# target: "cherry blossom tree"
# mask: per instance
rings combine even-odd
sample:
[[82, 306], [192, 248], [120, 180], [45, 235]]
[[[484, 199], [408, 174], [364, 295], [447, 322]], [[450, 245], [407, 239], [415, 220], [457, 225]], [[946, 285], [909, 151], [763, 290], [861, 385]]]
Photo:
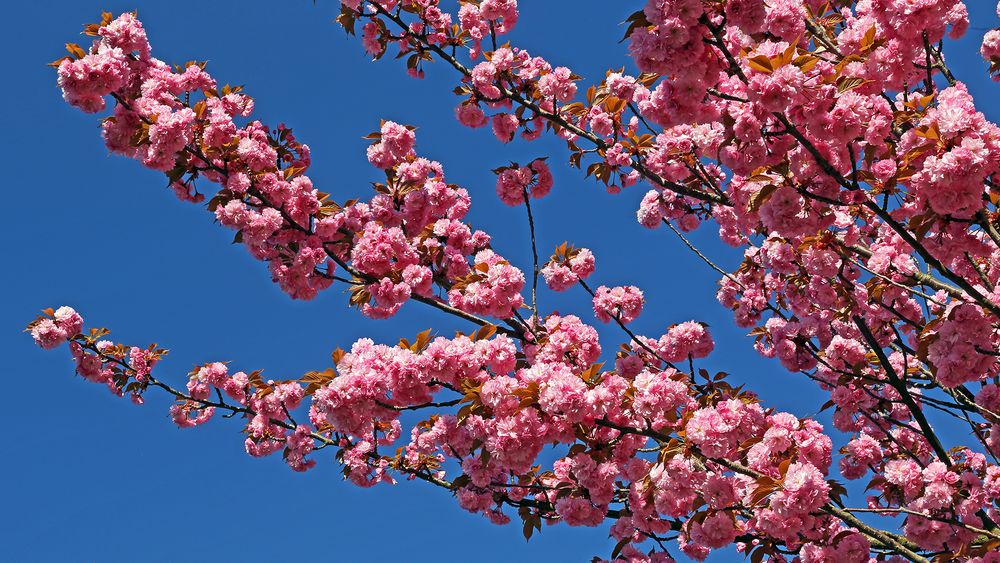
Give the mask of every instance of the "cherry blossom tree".
[[[525, 215], [534, 263], [514, 265], [491, 246], [491, 235], [469, 224], [470, 191], [446, 181], [443, 164], [418, 156], [414, 128], [387, 120], [371, 135], [367, 155], [379, 178], [371, 193], [338, 204], [309, 180], [310, 150], [287, 128], [253, 121], [254, 101], [240, 87], [220, 86], [197, 60], [173, 67], [153, 57], [144, 27], [134, 14], [108, 14], [83, 30], [94, 42], [53, 63], [66, 102], [87, 113], [104, 113], [101, 133], [109, 150], [164, 173], [178, 198], [206, 206], [293, 299], [309, 299], [336, 284], [348, 288], [350, 304], [368, 318], [390, 318], [407, 302], [461, 319], [470, 327], [450, 338], [427, 331], [394, 344], [362, 339], [332, 353], [332, 365], [280, 382], [221, 362], [199, 364], [179, 383], [153, 372], [165, 349], [115, 343], [68, 306], [47, 310], [27, 328], [43, 349], [68, 344], [79, 375], [141, 405], [145, 392], [165, 392], [176, 399], [169, 413], [180, 428], [202, 425], [217, 415], [242, 421], [246, 452], [255, 457], [277, 454], [296, 472], [335, 457], [349, 481], [364, 487], [411, 478], [445, 489], [464, 508], [499, 524], [519, 521], [527, 538], [545, 522], [594, 527], [608, 521], [617, 544], [606, 560], [664, 563], [677, 551], [699, 561], [718, 549], [736, 549], [754, 561], [1000, 561], [1000, 222], [1000, 128], [986, 119], [945, 61], [945, 44], [969, 30], [969, 13], [961, 0], [651, 0], [627, 18], [626, 40], [638, 75], [612, 70], [595, 84], [503, 40], [519, 18], [517, 0], [459, 0], [456, 12], [434, 0], [343, 0], [338, 22], [375, 60], [391, 53], [418, 79], [432, 60], [455, 76], [456, 119], [470, 128], [489, 127], [499, 143], [551, 135], [565, 142], [565, 153], [496, 168], [496, 197]], [[636, 214], [639, 224], [680, 238], [720, 276], [717, 298], [752, 335], [759, 353], [812, 380], [829, 398], [834, 428], [762, 405], [755, 394], [695, 365], [715, 348], [707, 327], [693, 319], [648, 337], [628, 327], [642, 312], [645, 297], [640, 287], [599, 285], [598, 255], [567, 242], [554, 249], [537, 246], [532, 202], [554, 189], [550, 166], [566, 159], [613, 194], [637, 184], [647, 191]], [[619, 342], [601, 342], [592, 320], [545, 310], [539, 297], [548, 291], [573, 291], [592, 305], [595, 321], [620, 328]], [[736, 271], [725, 271], [687, 241], [685, 234], [707, 222], [745, 257]], [[981, 53], [1000, 76], [1000, 29], [985, 33]], [[951, 443], [937, 430], [940, 419], [964, 426], [964, 441]], [[867, 483], [865, 499], [847, 494], [843, 479]], [[404, 428], [404, 412], [426, 415]]]

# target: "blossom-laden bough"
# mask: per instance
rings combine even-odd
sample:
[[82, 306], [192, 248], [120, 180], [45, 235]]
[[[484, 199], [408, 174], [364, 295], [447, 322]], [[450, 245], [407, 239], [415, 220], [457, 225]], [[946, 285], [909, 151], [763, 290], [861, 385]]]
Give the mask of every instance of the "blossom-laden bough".
[[[364, 339], [333, 355], [333, 367], [277, 382], [215, 362], [197, 367], [180, 388], [152, 374], [165, 349], [114, 344], [68, 307], [46, 311], [28, 329], [44, 349], [68, 342], [79, 374], [139, 403], [151, 387], [175, 396], [171, 414], [179, 426], [200, 425], [219, 413], [245, 421], [246, 451], [256, 457], [281, 452], [292, 469], [304, 471], [330, 446], [352, 482], [366, 487], [402, 476], [448, 489], [463, 508], [504, 524], [517, 514], [527, 537], [544, 521], [593, 526], [612, 519], [613, 561], [671, 561], [671, 541], [695, 560], [732, 544], [754, 561], [1000, 561], [1000, 333], [1000, 234], [997, 217], [1000, 128], [987, 120], [945, 62], [944, 42], [969, 30], [968, 11], [961, 0], [651, 0], [629, 17], [626, 37], [638, 75], [613, 70], [582, 93], [576, 73], [500, 40], [518, 21], [517, 0], [462, 0], [454, 15], [432, 0], [343, 0], [339, 22], [376, 60], [395, 48], [411, 76], [422, 77], [426, 63], [439, 60], [458, 74], [456, 119], [473, 129], [490, 125], [500, 143], [552, 134], [566, 142], [571, 167], [584, 168], [613, 194], [643, 183], [647, 186], [636, 219], [649, 229], [665, 225], [722, 276], [718, 298], [755, 337], [757, 350], [828, 391], [835, 429], [851, 435], [834, 466], [834, 443], [817, 422], [762, 407], [753, 393], [694, 366], [715, 347], [705, 325], [692, 321], [672, 325], [654, 339], [626, 327], [642, 312], [644, 296], [636, 286], [590, 288], [596, 262], [592, 252], [563, 243], [541, 264], [530, 203], [554, 188], [547, 159], [498, 167], [496, 191], [503, 203], [525, 207], [534, 260], [527, 274], [495, 251], [490, 236], [464, 222], [471, 203], [468, 191], [445, 181], [442, 164], [417, 156], [413, 128], [385, 121], [372, 136], [367, 159], [386, 176], [369, 198], [336, 204], [307, 177], [311, 151], [287, 128], [248, 121], [254, 102], [239, 88], [218, 85], [198, 61], [173, 68], [152, 57], [145, 30], [133, 14], [109, 15], [84, 29], [95, 41], [55, 63], [66, 102], [93, 114], [116, 102], [101, 128], [108, 148], [165, 174], [181, 199], [203, 202], [201, 178], [219, 186], [206, 205], [294, 299], [309, 299], [336, 282], [350, 287], [350, 303], [371, 318], [387, 318], [410, 300], [470, 322], [472, 332], [447, 338], [426, 332], [392, 346]], [[555, 292], [577, 288], [591, 299], [596, 319], [620, 327], [623, 342], [607, 364], [595, 328], [577, 316], [546, 313], [538, 298], [539, 277]], [[714, 220], [722, 240], [745, 251], [741, 267], [728, 273], [688, 242], [683, 233]], [[967, 444], [946, 444], [933, 424], [948, 415], [968, 427]], [[1000, 65], [1000, 29], [986, 33], [981, 51], [995, 76]], [[868, 499], [857, 507], [835, 477], [867, 480]], [[876, 525], [865, 513], [902, 517], [902, 527]], [[413, 409], [429, 415], [405, 430], [400, 414]], [[550, 465], [538, 456], [550, 444], [560, 453]]]

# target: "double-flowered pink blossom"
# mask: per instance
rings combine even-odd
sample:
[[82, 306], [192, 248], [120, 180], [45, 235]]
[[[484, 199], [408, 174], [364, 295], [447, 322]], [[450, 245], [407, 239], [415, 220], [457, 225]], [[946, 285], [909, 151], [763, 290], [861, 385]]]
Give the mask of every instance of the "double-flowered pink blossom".
[[[170, 417], [183, 428], [226, 417], [243, 421], [242, 445], [250, 457], [278, 455], [296, 472], [310, 469], [327, 449], [359, 487], [415, 478], [448, 489], [461, 507], [500, 525], [520, 518], [527, 534], [544, 522], [593, 527], [611, 519], [616, 561], [665, 562], [673, 549], [698, 561], [731, 544], [751, 560], [866, 561], [893, 553], [915, 561], [947, 555], [975, 563], [992, 563], [1000, 499], [1000, 351], [1000, 251], [997, 220], [1000, 130], [975, 104], [971, 89], [949, 70], [944, 47], [971, 28], [985, 32], [979, 51], [994, 77], [1000, 76], [1000, 34], [970, 23], [968, 3], [960, 0], [727, 0], [648, 0], [628, 17], [625, 42], [637, 72], [612, 70], [586, 84], [567, 63], [528, 52], [504, 36], [519, 22], [517, 1], [343, 0], [339, 23], [354, 33], [371, 59], [396, 54], [413, 78], [443, 67], [457, 71], [455, 118], [493, 143], [520, 143], [548, 136], [567, 148], [570, 163], [615, 195], [641, 183], [636, 220], [694, 247], [687, 233], [710, 226], [736, 252], [737, 265], [698, 252], [721, 276], [717, 296], [757, 352], [815, 384], [827, 403], [801, 412], [821, 412], [840, 433], [830, 434], [815, 420], [768, 408], [747, 387], [703, 361], [716, 347], [705, 323], [652, 318], [657, 337], [639, 336], [644, 295], [637, 287], [598, 285], [591, 250], [563, 244], [531, 270], [503, 240], [470, 224], [471, 191], [447, 181], [443, 165], [419, 155], [413, 127], [386, 120], [371, 136], [367, 156], [376, 176], [367, 196], [338, 202], [310, 177], [311, 152], [284, 123], [275, 128], [253, 119], [254, 101], [239, 88], [219, 84], [200, 62], [173, 67], [153, 57], [145, 31], [133, 13], [85, 27], [93, 42], [54, 64], [65, 101], [87, 113], [108, 110], [100, 131], [109, 150], [165, 174], [170, 191], [183, 201], [201, 202], [266, 269], [277, 286], [294, 299], [312, 299], [335, 283], [344, 283], [347, 302], [371, 319], [389, 318], [410, 305], [451, 315], [469, 327], [385, 343], [363, 337], [316, 372], [274, 378], [216, 362], [196, 366], [179, 387], [159, 378], [164, 349], [116, 344], [68, 308], [46, 311], [28, 327], [39, 347], [68, 345], [79, 376], [140, 404], [150, 388], [171, 393]], [[529, 207], [552, 190], [553, 176], [545, 157], [496, 169], [496, 195], [507, 206], [528, 205], [533, 228], [548, 206]], [[564, 296], [536, 290], [539, 276], [553, 292], [598, 286], [590, 303], [597, 321], [613, 324], [598, 331]], [[861, 502], [848, 499], [840, 479], [858, 480]], [[940, 418], [961, 426], [961, 433], [934, 432]], [[546, 229], [536, 229], [531, 240], [545, 245]], [[523, 294], [533, 271], [531, 301]], [[562, 312], [545, 308], [558, 298]]]
[[543, 159], [537, 159], [522, 167], [515, 164], [497, 170], [497, 181], [496, 188], [497, 194], [501, 201], [508, 205], [513, 206], [525, 203], [526, 197], [541, 198], [548, 194], [553, 186], [553, 180], [551, 172]]
[[643, 292], [634, 286], [619, 286], [615, 287], [599, 286], [595, 292], [593, 300], [593, 308], [596, 318], [603, 322], [610, 322], [613, 318], [625, 324], [632, 321], [641, 313], [644, 302]]
[[544, 279], [549, 288], [555, 291], [565, 291], [579, 282], [587, 279], [595, 270], [595, 257], [589, 249], [583, 248], [573, 248], [556, 253], [541, 270]]

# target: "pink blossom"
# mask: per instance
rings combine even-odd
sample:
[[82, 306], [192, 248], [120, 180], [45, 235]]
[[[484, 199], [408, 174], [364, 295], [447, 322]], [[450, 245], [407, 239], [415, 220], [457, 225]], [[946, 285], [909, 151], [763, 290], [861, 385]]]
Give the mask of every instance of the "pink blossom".
[[105, 106], [103, 97], [123, 87], [128, 79], [130, 71], [124, 54], [121, 49], [102, 45], [96, 53], [89, 54], [78, 60], [73, 61], [66, 59], [58, 67], [58, 83], [63, 92], [64, 99], [72, 105], [88, 113], [93, 113], [103, 110]]
[[763, 425], [763, 413], [758, 405], [747, 405], [732, 398], [713, 407], [701, 409], [695, 412], [686, 425], [686, 435], [708, 457], [726, 457], [745, 440], [758, 432]]
[[985, 60], [991, 63], [991, 74], [994, 81], [1000, 80], [1000, 74], [993, 71], [992, 64], [1000, 63], [1000, 29], [994, 29], [989, 31], [984, 35], [981, 46], [980, 53]]
[[543, 323], [545, 337], [540, 344], [524, 343], [524, 352], [529, 361], [536, 363], [563, 363], [580, 370], [586, 369], [600, 357], [601, 348], [597, 331], [591, 326], [584, 323], [575, 315], [550, 315]]
[[58, 326], [57, 323], [50, 319], [43, 319], [31, 328], [31, 334], [36, 343], [44, 349], [52, 349], [59, 346], [67, 340], [68, 336], [65, 330]]
[[694, 321], [688, 321], [671, 327], [665, 336], [660, 339], [659, 345], [660, 353], [665, 360], [675, 362], [685, 360], [689, 358], [701, 358], [707, 356], [714, 348], [714, 343], [705, 325]]
[[567, 259], [558, 260], [554, 257], [542, 268], [541, 272], [548, 286], [555, 291], [565, 291], [581, 280], [587, 279], [593, 272], [595, 268], [595, 258], [588, 248], [573, 249]]
[[566, 102], [571, 100], [575, 97], [577, 89], [576, 85], [573, 81], [572, 72], [567, 67], [556, 67], [553, 71], [542, 76], [538, 81], [539, 89], [543, 96], [551, 98], [558, 102]]
[[498, 140], [504, 143], [510, 142], [514, 137], [516, 131], [520, 124], [516, 115], [503, 113], [499, 113], [493, 116], [492, 122], [493, 131]]
[[644, 303], [643, 293], [636, 286], [621, 286], [610, 288], [602, 285], [596, 291], [593, 300], [593, 307], [596, 318], [603, 322], [608, 322], [613, 318], [623, 323], [628, 323], [635, 319], [641, 311]]
[[474, 128], [479, 128], [485, 126], [489, 121], [483, 111], [477, 105], [464, 103], [456, 107], [455, 111], [456, 117], [461, 124], [467, 127]]
[[454, 306], [474, 314], [482, 314], [505, 318], [512, 316], [515, 310], [523, 304], [522, 290], [525, 282], [524, 273], [490, 250], [483, 250], [475, 255], [476, 271], [463, 286], [454, 286], [448, 294], [450, 303]]
[[398, 164], [413, 152], [415, 141], [415, 136], [412, 130], [407, 127], [391, 121], [387, 121], [382, 124], [379, 136], [379, 141], [368, 147], [368, 160], [372, 165], [382, 169], [388, 169]]

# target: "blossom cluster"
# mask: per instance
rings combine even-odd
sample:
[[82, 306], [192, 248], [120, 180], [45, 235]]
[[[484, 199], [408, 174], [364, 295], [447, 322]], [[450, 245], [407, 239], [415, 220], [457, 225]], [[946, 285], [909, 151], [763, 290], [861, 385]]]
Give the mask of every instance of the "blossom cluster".
[[541, 198], [548, 194], [552, 187], [553, 181], [551, 172], [543, 159], [537, 159], [522, 167], [516, 164], [495, 170], [497, 177], [496, 189], [498, 198], [507, 205], [514, 206], [524, 203], [528, 196], [535, 198]]
[[[713, 219], [724, 242], [744, 249], [743, 264], [720, 280], [719, 302], [733, 311], [737, 325], [752, 328], [758, 350], [790, 370], [804, 372], [829, 394], [836, 427], [857, 436], [844, 451], [843, 475], [854, 478], [871, 475], [870, 488], [881, 492], [888, 461], [915, 452], [922, 472], [936, 463], [958, 468], [962, 457], [947, 453], [931, 430], [925, 410], [930, 405], [969, 419], [969, 429], [987, 457], [999, 456], [996, 411], [972, 401], [976, 384], [990, 389], [1000, 371], [998, 338], [1000, 230], [995, 220], [1000, 130], [978, 111], [967, 88], [952, 75], [944, 60], [942, 41], [963, 36], [970, 28], [968, 9], [961, 0], [864, 0], [859, 2], [650, 0], [627, 20], [629, 51], [641, 75], [611, 71], [578, 102], [574, 73], [509, 44], [484, 52], [481, 41], [468, 49], [469, 67], [455, 67], [462, 75], [458, 121], [475, 128], [491, 122], [498, 140], [535, 139], [544, 128], [566, 141], [575, 167], [592, 152], [601, 157], [585, 169], [613, 193], [642, 181], [650, 185], [636, 213], [640, 224], [653, 229], [668, 221], [684, 232]], [[960, 514], [950, 505], [931, 508], [888, 493], [882, 510], [907, 508], [905, 534], [924, 550], [984, 548], [969, 535], [969, 527], [994, 527], [998, 518], [988, 502]], [[599, 319], [629, 322], [641, 308], [641, 299], [625, 288], [601, 288], [594, 295], [594, 310]], [[582, 280], [565, 256], [554, 256], [542, 271], [550, 288], [563, 291]], [[986, 32], [981, 51], [996, 78], [1000, 64], [1000, 34]], [[659, 341], [642, 341], [660, 359], [678, 362], [687, 356]], [[801, 556], [817, 560], [840, 553], [833, 548], [803, 548]], [[407, 34], [398, 42], [403, 50], [427, 44], [420, 34]], [[970, 483], [987, 478], [981, 465], [960, 477]], [[860, 559], [860, 546], [846, 540], [842, 551]], [[961, 488], [956, 494], [981, 498], [978, 488]], [[449, 37], [450, 45], [465, 46], [465, 36]], [[690, 322], [677, 337], [685, 331], [696, 336], [699, 325]]]
[[[1000, 224], [997, 220], [1000, 129], [986, 118], [944, 60], [943, 45], [970, 30], [968, 10], [961, 0], [724, 0], [651, 0], [629, 17], [626, 38], [638, 75], [613, 70], [587, 90], [572, 69], [497, 40], [519, 21], [516, 0], [463, 1], [455, 14], [435, 0], [343, 0], [339, 23], [351, 32], [362, 21], [361, 44], [376, 59], [395, 46], [412, 76], [423, 76], [423, 62], [440, 59], [460, 74], [456, 119], [468, 128], [490, 127], [498, 142], [531, 141], [549, 131], [566, 143], [571, 163], [615, 193], [644, 183], [636, 218], [647, 229], [668, 225], [680, 236], [712, 221], [722, 241], [743, 251], [739, 268], [723, 273], [717, 298], [752, 335], [758, 352], [807, 377], [828, 395], [834, 428], [851, 436], [837, 453], [817, 422], [763, 408], [753, 395], [693, 366], [715, 348], [706, 325], [693, 321], [673, 325], [655, 339], [630, 332], [645, 303], [639, 287], [602, 285], [590, 294], [596, 320], [616, 323], [628, 337], [606, 370], [597, 330], [577, 315], [540, 312], [533, 294], [531, 319], [523, 319], [525, 274], [493, 248], [491, 236], [464, 223], [471, 204], [468, 191], [445, 182], [442, 165], [416, 155], [413, 128], [387, 121], [369, 137], [368, 161], [386, 176], [370, 199], [335, 204], [308, 179], [309, 149], [288, 128], [236, 122], [252, 115], [253, 101], [238, 88], [219, 87], [200, 63], [174, 69], [152, 57], [143, 27], [131, 13], [86, 28], [95, 44], [57, 63], [65, 101], [87, 112], [103, 111], [109, 95], [117, 104], [101, 127], [108, 148], [166, 173], [179, 198], [200, 202], [197, 178], [221, 185], [208, 206], [294, 298], [310, 299], [337, 279], [350, 285], [350, 302], [371, 318], [387, 318], [414, 299], [483, 326], [476, 334], [384, 345], [365, 339], [335, 357], [335, 368], [288, 382], [268, 382], [212, 364], [198, 368], [171, 414], [180, 426], [201, 424], [223, 405], [211, 399], [213, 387], [248, 418], [246, 451], [259, 456], [283, 449], [291, 467], [304, 470], [314, 447], [336, 446], [347, 477], [363, 487], [404, 475], [447, 487], [463, 507], [503, 524], [514, 505], [528, 532], [545, 520], [592, 526], [612, 518], [617, 560], [669, 561], [662, 543], [647, 555], [637, 545], [670, 533], [683, 553], [698, 560], [731, 543], [754, 559], [868, 561], [874, 549], [916, 560], [945, 552], [976, 563], [993, 561], [1000, 522], [1000, 380]], [[81, 375], [140, 401], [161, 350], [122, 347], [81, 334], [81, 319], [61, 308], [33, 322], [30, 333], [46, 349], [69, 341]], [[498, 199], [513, 207], [547, 195], [553, 186], [548, 160], [496, 168]], [[536, 271], [555, 292], [582, 285], [594, 274], [594, 254], [564, 244]], [[931, 424], [939, 411], [967, 424], [969, 443], [948, 448]], [[853, 509], [843, 503], [831, 467], [848, 479], [868, 479], [866, 507]], [[900, 535], [879, 531], [853, 515], [857, 511], [904, 517]], [[980, 48], [994, 76], [1000, 74], [1000, 34], [987, 32]], [[441, 411], [406, 430], [403, 410]], [[562, 447], [555, 463], [541, 464], [542, 447]], [[295, 408], [309, 409], [310, 427], [291, 422]]]
[[[522, 304], [523, 274], [490, 248], [490, 237], [461, 221], [469, 209], [468, 191], [446, 182], [441, 164], [416, 156], [414, 128], [384, 121], [367, 152], [369, 162], [387, 176], [372, 198], [341, 207], [317, 190], [305, 172], [310, 164], [310, 152], [284, 124], [272, 131], [256, 120], [239, 128], [233, 119], [250, 115], [254, 102], [236, 88], [220, 88], [200, 63], [174, 70], [153, 57], [141, 25], [131, 13], [99, 25], [91, 51], [59, 62], [58, 74], [66, 99], [88, 111], [104, 106], [91, 100], [82, 106], [75, 101], [113, 95], [117, 101], [113, 116], [104, 121], [104, 137], [110, 150], [137, 159], [152, 168], [167, 172], [180, 198], [200, 201], [191, 192], [196, 178], [205, 178], [222, 186], [208, 204], [221, 224], [237, 231], [237, 237], [254, 257], [268, 262], [274, 281], [295, 299], [310, 299], [332, 284], [338, 265], [354, 277], [351, 303], [373, 318], [391, 317], [411, 296], [435, 301], [435, 283], [447, 291], [449, 305], [468, 312], [507, 318]], [[523, 184], [515, 188], [541, 198], [552, 187], [552, 176], [542, 159], [522, 168]], [[129, 63], [118, 69], [107, 62], [110, 58]], [[199, 92], [204, 98], [191, 105], [191, 95]], [[121, 71], [120, 81], [107, 74]]]
[[[868, 549], [867, 539], [823, 512], [834, 486], [827, 479], [833, 445], [818, 423], [786, 413], [765, 412], [753, 395], [728, 385], [719, 374], [703, 387], [693, 377], [635, 350], [619, 357], [618, 369], [602, 371], [593, 361], [602, 353], [595, 330], [574, 317], [548, 317], [539, 343], [522, 349], [529, 362], [521, 362], [516, 341], [495, 331], [433, 338], [427, 332], [392, 347], [361, 338], [347, 352], [335, 351], [333, 368], [285, 381], [264, 380], [259, 372], [232, 372], [226, 363], [214, 362], [194, 367], [183, 390], [169, 386], [151, 372], [167, 351], [153, 347], [143, 349], [112, 343], [102, 328], [83, 334], [81, 317], [65, 306], [32, 322], [32, 330], [58, 316], [78, 323], [70, 345], [80, 376], [107, 385], [117, 394], [131, 393], [138, 403], [150, 388], [162, 388], [176, 398], [169, 415], [180, 428], [202, 425], [219, 412], [244, 415], [245, 451], [256, 458], [280, 452], [291, 469], [302, 472], [316, 465], [314, 450], [334, 446], [347, 478], [360, 487], [395, 481], [394, 475], [427, 479], [452, 489], [460, 506], [502, 524], [510, 520], [504, 505], [529, 507], [536, 517], [573, 526], [595, 526], [615, 512], [614, 537], [640, 544], [646, 536], [681, 529], [679, 548], [698, 559], [739, 539], [763, 534], [795, 549], [840, 550], [844, 534], [854, 537], [852, 549]], [[659, 340], [672, 347], [689, 346], [690, 357], [704, 357], [712, 343], [702, 325], [686, 323], [673, 327]], [[461, 406], [456, 413], [439, 413], [405, 428], [403, 411], [440, 407], [442, 394], [458, 397], [446, 403]], [[544, 472], [543, 448], [552, 444], [562, 452]], [[656, 456], [643, 453], [651, 443], [673, 444]], [[38, 345], [49, 346], [43, 331], [36, 331]], [[307, 423], [296, 422], [298, 411], [306, 411]]]
[[[630, 18], [628, 40], [641, 77], [612, 71], [580, 102], [573, 102], [569, 88], [553, 89], [550, 85], [572, 75], [511, 46], [497, 48], [469, 70], [461, 113], [493, 108], [493, 119], [524, 126], [525, 138], [533, 138], [538, 123], [547, 123], [573, 147], [584, 139], [596, 143], [604, 159], [587, 170], [605, 182], [637, 172], [655, 185], [642, 202], [637, 218], [649, 228], [671, 219], [688, 231], [710, 216], [717, 221], [723, 241], [746, 247], [744, 265], [721, 281], [720, 302], [734, 309], [738, 324], [757, 327], [758, 348], [793, 370], [812, 370], [821, 382], [843, 377], [843, 370], [855, 369], [871, 346], [851, 317], [862, 316], [881, 346], [889, 343], [890, 326], [900, 331], [902, 342], [942, 386], [950, 388], [996, 376], [996, 333], [987, 320], [996, 315], [995, 268], [983, 268], [995, 255], [997, 242], [985, 236], [991, 225], [970, 229], [962, 224], [981, 224], [986, 183], [997, 170], [997, 128], [977, 111], [964, 85], [945, 74], [950, 87], [939, 89], [932, 75], [946, 72], [938, 42], [963, 35], [969, 27], [967, 8], [959, 0], [870, 0], [842, 9], [818, 2], [652, 0]], [[930, 308], [900, 284], [917, 274], [917, 260], [930, 263], [956, 289], [939, 290]], [[875, 384], [875, 401], [840, 419], [878, 413], [898, 390], [887, 384]], [[636, 134], [638, 119], [663, 127], [656, 136]], [[882, 193], [901, 199], [890, 215], [877, 201]], [[604, 312], [616, 307], [605, 289], [595, 301]], [[870, 361], [865, 368], [877, 377], [891, 368]], [[565, 271], [551, 268], [557, 287], [567, 287]], [[993, 58], [990, 33], [982, 50], [987, 59]], [[419, 34], [405, 38], [410, 45], [421, 42]], [[640, 156], [647, 171], [633, 166]]]

